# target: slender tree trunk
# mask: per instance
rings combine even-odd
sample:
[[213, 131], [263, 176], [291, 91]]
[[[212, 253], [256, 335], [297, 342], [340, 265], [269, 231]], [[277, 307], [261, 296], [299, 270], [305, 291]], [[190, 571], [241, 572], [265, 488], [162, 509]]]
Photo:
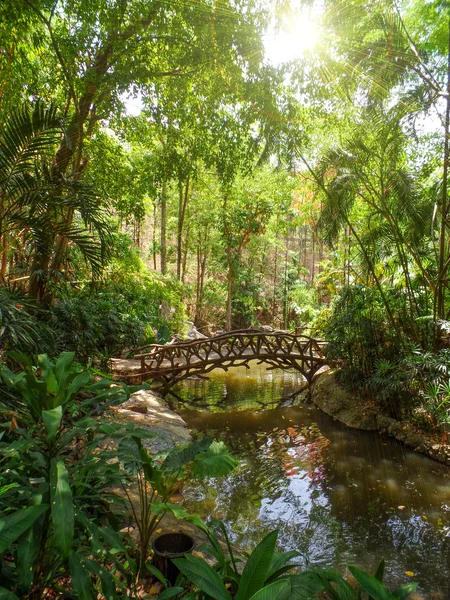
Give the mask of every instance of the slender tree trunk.
[[279, 218], [277, 214], [276, 228], [275, 235], [275, 255], [274, 260], [273, 283], [273, 287], [272, 310], [272, 322], [275, 323], [276, 307], [276, 299], [277, 281], [278, 257], [278, 234]]
[[448, 270], [448, 255], [447, 238], [448, 216], [448, 182], [450, 135], [450, 17], [448, 20], [448, 41], [446, 105], [444, 135], [443, 179], [442, 186], [441, 213], [441, 223], [439, 245], [439, 271], [436, 294], [437, 300], [437, 307], [435, 307], [435, 315], [440, 319], [445, 319], [445, 297], [446, 277]]
[[311, 286], [314, 282], [315, 270], [315, 232], [313, 227], [311, 227], [311, 267], [310, 278], [310, 282]]
[[[234, 277], [232, 261], [230, 259], [228, 262], [227, 287], [227, 292], [226, 315], [226, 330], [229, 331], [232, 329], [232, 304], [233, 282]], [[228, 248], [228, 252], [230, 253], [230, 248]]]
[[166, 237], [167, 215], [167, 192], [166, 181], [164, 181], [162, 185], [161, 200], [161, 219], [160, 242], [161, 247], [160, 250], [160, 270], [162, 274], [166, 274], [167, 270], [167, 241]]
[[189, 249], [190, 233], [190, 228], [189, 223], [186, 229], [186, 233], [184, 242], [183, 246], [183, 250], [181, 275], [181, 281], [184, 285], [185, 281], [187, 264], [187, 258]]
[[190, 179], [188, 175], [185, 185], [183, 190], [183, 182], [179, 180], [179, 198], [178, 213], [177, 236], [177, 278], [181, 281], [182, 263], [182, 238], [185, 216], [189, 193], [189, 187]]
[[152, 238], [153, 260], [153, 267], [156, 272], [157, 269], [157, 261], [156, 257], [157, 253], [156, 230], [156, 215], [157, 211], [156, 202], [155, 200], [153, 203], [153, 225]]
[[7, 235], [5, 232], [1, 237], [1, 256], [0, 279], [5, 280], [7, 274], [8, 266], [8, 242]]

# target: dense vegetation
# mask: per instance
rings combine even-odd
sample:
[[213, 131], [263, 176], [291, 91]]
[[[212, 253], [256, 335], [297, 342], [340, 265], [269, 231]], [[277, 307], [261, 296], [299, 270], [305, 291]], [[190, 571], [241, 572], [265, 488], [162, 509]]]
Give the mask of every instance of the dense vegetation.
[[[87, 533], [111, 547], [120, 541], [113, 533], [98, 533], [93, 518], [102, 509], [94, 492], [104, 476], [97, 474], [88, 500], [76, 479], [75, 460], [90, 461], [94, 450], [88, 444], [78, 457], [76, 440], [91, 439], [91, 424], [81, 420], [75, 393], [59, 404], [33, 400], [34, 373], [46, 378], [60, 352], [72, 352], [81, 366], [107, 368], [109, 357], [129, 354], [135, 347], [185, 333], [191, 320], [202, 332], [263, 325], [286, 329], [302, 328], [329, 340], [329, 355], [342, 363], [341, 382], [375, 395], [390, 414], [406, 418], [432, 431], [450, 421], [450, 317], [450, 212], [448, 186], [450, 153], [450, 14], [445, 0], [419, 1], [305, 0], [296, 4], [269, 0], [170, 2], [143, 0], [3, 0], [0, 10], [0, 349], [9, 369], [25, 368], [29, 375], [15, 382], [13, 370], [3, 375], [5, 403], [2, 407], [2, 443], [11, 444], [17, 481], [1, 481], [6, 501], [0, 508], [7, 517], [16, 485], [24, 486], [18, 506], [27, 537], [51, 517], [35, 499], [39, 489], [19, 478], [37, 477], [47, 493], [55, 481], [62, 481], [59, 491], [92, 503], [92, 511], [68, 533], [51, 528], [41, 548], [58, 548], [62, 562], [41, 554], [19, 558], [45, 572], [45, 586], [61, 577], [69, 561], [74, 585], [87, 580], [78, 558], [74, 558], [68, 540], [76, 534], [88, 554]], [[319, 34], [302, 52], [282, 62], [271, 58], [270, 45], [262, 41], [279, 31], [293, 42], [308, 30]], [[15, 587], [39, 598], [42, 591], [27, 574]], [[67, 429], [68, 453], [55, 437]], [[50, 356], [33, 369], [31, 355]], [[89, 563], [107, 590], [109, 579]], [[45, 393], [59, 394], [51, 377]], [[16, 405], [19, 391], [29, 403]], [[295, 25], [306, 23], [302, 34]]]

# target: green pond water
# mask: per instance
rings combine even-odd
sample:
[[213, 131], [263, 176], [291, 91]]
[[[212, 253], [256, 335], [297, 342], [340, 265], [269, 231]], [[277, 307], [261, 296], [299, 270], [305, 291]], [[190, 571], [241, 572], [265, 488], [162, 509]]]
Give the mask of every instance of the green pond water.
[[224, 441], [239, 461], [239, 467], [225, 479], [188, 487], [184, 491], [186, 507], [194, 514], [224, 520], [234, 543], [239, 547], [251, 550], [270, 530], [279, 529], [278, 546], [284, 550], [296, 549], [302, 553], [299, 562], [306, 566], [334, 566], [342, 570], [350, 563], [372, 571], [383, 557], [387, 562], [386, 581], [393, 586], [413, 580], [421, 583], [415, 598], [450, 600], [450, 468], [409, 450], [395, 441], [376, 433], [351, 430], [333, 420], [309, 403], [293, 407], [288, 394], [303, 384], [298, 374], [266, 370], [264, 366], [253, 366], [250, 370], [242, 368], [213, 372], [208, 382], [186, 382], [175, 391], [184, 399], [178, 406], [178, 411], [191, 429]]

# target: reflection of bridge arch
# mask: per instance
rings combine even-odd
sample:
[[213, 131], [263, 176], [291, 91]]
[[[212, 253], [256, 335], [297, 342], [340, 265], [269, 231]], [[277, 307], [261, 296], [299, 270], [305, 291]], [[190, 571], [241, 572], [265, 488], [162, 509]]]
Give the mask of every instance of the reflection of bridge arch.
[[270, 332], [252, 329], [227, 332], [207, 338], [162, 345], [154, 345], [143, 347], [135, 357], [141, 361], [141, 376], [145, 376], [160, 383], [164, 392], [168, 391], [171, 387], [185, 378], [195, 376], [202, 378], [213, 369], [220, 368], [226, 371], [232, 366], [248, 366], [248, 362], [255, 359], [268, 364], [269, 368], [294, 369], [300, 372], [310, 384], [318, 370], [328, 362], [323, 355], [324, 342], [310, 337], [278, 331]]

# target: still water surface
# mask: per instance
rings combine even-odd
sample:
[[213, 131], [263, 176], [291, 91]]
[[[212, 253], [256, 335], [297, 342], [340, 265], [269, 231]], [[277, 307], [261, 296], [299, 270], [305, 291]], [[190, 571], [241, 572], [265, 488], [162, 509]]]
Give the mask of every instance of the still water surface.
[[407, 449], [395, 441], [376, 433], [351, 430], [336, 422], [309, 403], [293, 407], [288, 394], [303, 385], [297, 373], [266, 371], [263, 366], [252, 366], [250, 372], [244, 368], [213, 372], [209, 382], [186, 382], [176, 390], [184, 399], [178, 410], [190, 428], [224, 441], [240, 462], [238, 468], [225, 479], [185, 489], [186, 505], [189, 510], [206, 518], [219, 518], [226, 523], [233, 541], [240, 547], [251, 549], [271, 530], [279, 529], [279, 550], [297, 549], [302, 553], [301, 564], [313, 566], [334, 566], [343, 570], [350, 563], [372, 571], [383, 556], [387, 564], [386, 579], [392, 586], [412, 580], [420, 582], [418, 598], [450, 600], [450, 475], [449, 468]]

